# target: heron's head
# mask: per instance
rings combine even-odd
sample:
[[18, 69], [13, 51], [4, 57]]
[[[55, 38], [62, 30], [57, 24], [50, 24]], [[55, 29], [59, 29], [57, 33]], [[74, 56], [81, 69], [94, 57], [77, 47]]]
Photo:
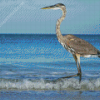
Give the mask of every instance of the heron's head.
[[41, 8], [42, 9], [54, 9], [52, 10], [63, 9], [61, 8], [65, 7], [65, 5], [61, 3], [56, 4], [54, 5]]

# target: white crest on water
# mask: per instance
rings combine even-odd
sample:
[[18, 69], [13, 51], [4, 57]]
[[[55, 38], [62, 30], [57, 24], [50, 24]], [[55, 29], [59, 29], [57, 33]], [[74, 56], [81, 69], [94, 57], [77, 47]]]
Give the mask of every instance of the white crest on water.
[[100, 78], [95, 79], [91, 80], [82, 80], [80, 84], [79, 83], [78, 79], [72, 78], [70, 79], [64, 79], [61, 81], [54, 81], [56, 82], [51, 81], [47, 81], [43, 79], [39, 80], [29, 80], [25, 79], [20, 81], [20, 80], [2, 79], [0, 81], [0, 89], [5, 89], [9, 90], [7, 89], [23, 90], [60, 90], [58, 89], [66, 90], [64, 89], [68, 90], [66, 89], [71, 90], [99, 90], [100, 92]]

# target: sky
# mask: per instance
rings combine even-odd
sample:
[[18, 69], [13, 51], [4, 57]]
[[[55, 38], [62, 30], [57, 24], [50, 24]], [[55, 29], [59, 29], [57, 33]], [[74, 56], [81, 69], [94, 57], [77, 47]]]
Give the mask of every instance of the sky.
[[55, 33], [56, 28], [55, 27], [57, 20], [58, 19], [62, 16], [62, 11], [58, 10], [43, 10], [40, 8], [47, 6], [53, 5], [59, 3], [63, 3], [66, 7], [67, 12], [65, 20], [62, 22], [61, 27], [61, 32], [64, 34], [100, 34], [100, 0], [0, 0], [0, 33], [24, 33], [43, 34], [55, 34], [56, 32]]

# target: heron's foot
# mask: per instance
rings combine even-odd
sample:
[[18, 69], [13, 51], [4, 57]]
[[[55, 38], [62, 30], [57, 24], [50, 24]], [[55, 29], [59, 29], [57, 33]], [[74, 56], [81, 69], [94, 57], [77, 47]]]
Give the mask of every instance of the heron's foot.
[[76, 75], [67, 76], [59, 78], [56, 80], [61, 80], [62, 79], [74, 77], [78, 76], [78, 74], [74, 74]]
[[61, 80], [61, 79], [74, 77], [79, 76], [79, 84], [81, 81], [82, 74], [81, 73], [77, 73], [77, 74], [69, 76], [62, 77], [57, 79], [57, 80]]

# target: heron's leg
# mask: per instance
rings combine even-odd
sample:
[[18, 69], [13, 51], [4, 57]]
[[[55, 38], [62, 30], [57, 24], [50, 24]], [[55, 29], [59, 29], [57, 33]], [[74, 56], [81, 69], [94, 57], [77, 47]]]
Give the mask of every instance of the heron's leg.
[[77, 64], [78, 72], [79, 80], [79, 84], [81, 82], [82, 72], [81, 72], [80, 59], [80, 55], [78, 54], [76, 54], [77, 60]]
[[79, 84], [81, 81], [81, 73], [80, 60], [80, 56], [81, 55], [77, 54], [72, 56], [74, 57], [77, 67], [78, 73], [74, 75], [62, 77], [58, 79], [66, 78], [69, 78], [79, 76]]
[[79, 68], [77, 60], [77, 56], [75, 55], [73, 55], [74, 58], [77, 66], [78, 74], [79, 72]]
[[79, 76], [79, 69], [77, 61], [77, 56], [75, 55], [73, 55], [74, 58], [77, 66], [78, 74], [67, 76], [59, 78], [60, 79], [65, 78], [69, 78]]

